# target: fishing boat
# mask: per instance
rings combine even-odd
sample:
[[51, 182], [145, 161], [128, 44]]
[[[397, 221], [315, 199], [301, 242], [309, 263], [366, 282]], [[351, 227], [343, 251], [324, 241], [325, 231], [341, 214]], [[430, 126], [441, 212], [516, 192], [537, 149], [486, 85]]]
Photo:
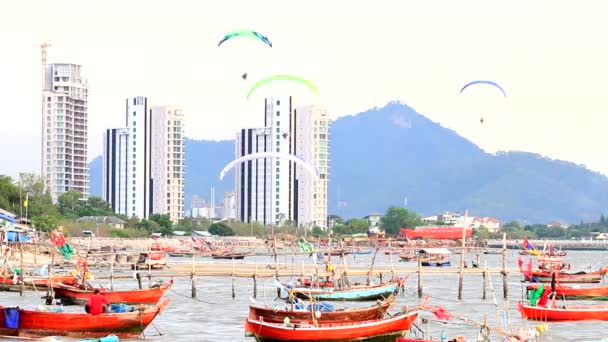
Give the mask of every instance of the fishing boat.
[[248, 318], [245, 323], [245, 328], [246, 336], [254, 336], [258, 342], [283, 341], [298, 341], [302, 342], [311, 341], [338, 341], [342, 342], [351, 341], [389, 341], [402, 336], [408, 331], [416, 319], [419, 311], [413, 310], [412, 311], [399, 313], [389, 318], [365, 321], [361, 322], [337, 322], [310, 324], [285, 324], [266, 322], [262, 319], [256, 318]]
[[[608, 286], [586, 287], [582, 287], [578, 286], [574, 287], [565, 286], [561, 285], [557, 285], [554, 292], [558, 298], [575, 299], [608, 300]], [[527, 285], [527, 290], [535, 290], [540, 286], [537, 284], [533, 284], [528, 286]]]
[[374, 251], [370, 250], [363, 250], [357, 249], [353, 251], [352, 250], [351, 254], [360, 255], [368, 255], [372, 253]]
[[132, 312], [116, 313], [105, 313], [98, 315], [93, 315], [83, 312], [54, 312], [36, 311], [13, 308], [0, 307], [0, 334], [8, 336], [38, 337], [51, 336], [66, 336], [78, 338], [85, 338], [102, 337], [113, 334], [121, 338], [137, 338], [163, 309], [170, 302], [167, 300], [160, 304], [150, 307], [142, 307]]
[[450, 266], [451, 264], [449, 259], [450, 251], [444, 248], [425, 248], [418, 251], [421, 256], [421, 266], [426, 266], [443, 267]]
[[[322, 312], [316, 320], [323, 323], [332, 322], [348, 322], [365, 321], [383, 318], [385, 313], [394, 301], [394, 297], [392, 295], [389, 299], [379, 302], [375, 305], [368, 307], [362, 308], [340, 309], [332, 311]], [[293, 323], [306, 323], [312, 320], [310, 308], [304, 309], [290, 309], [292, 308], [280, 309], [266, 306], [250, 305], [249, 310], [249, 317], [253, 319], [257, 319], [272, 323], [284, 323], [286, 316]]]
[[151, 252], [149, 253], [141, 253], [137, 262], [130, 267], [133, 269], [163, 269], [166, 265], [166, 261], [164, 252]]
[[310, 286], [317, 287], [334, 287], [334, 282], [331, 280], [319, 280], [318, 282], [310, 279], [311, 278], [304, 278], [300, 280], [300, 284], [297, 284], [306, 287], [312, 287]]
[[211, 255], [213, 259], [244, 259], [247, 254], [243, 253], [228, 253], [221, 252], [217, 253], [212, 253]]
[[[98, 289], [106, 298], [111, 303], [142, 304], [156, 304], [173, 283], [173, 279], [167, 284], [158, 284], [147, 289], [141, 289], [116, 291], [112, 291], [102, 288]], [[62, 304], [86, 304], [94, 292], [93, 288], [84, 289], [77, 286], [62, 284], [64, 283], [57, 283], [52, 286], [56, 297], [61, 299]]]
[[[599, 283], [602, 279], [608, 270], [608, 269], [604, 268], [597, 271], [591, 272], [585, 272], [583, 271], [575, 273], [569, 273], [563, 272], [559, 273], [559, 283]], [[544, 283], [548, 283], [552, 281], [551, 273], [543, 271], [533, 271], [530, 273], [526, 273], [522, 271], [526, 280], [531, 281], [533, 277], [536, 281]]]
[[370, 286], [362, 285], [353, 285], [346, 289], [337, 290], [333, 289], [296, 288], [292, 290], [298, 298], [303, 298], [305, 299], [311, 297], [317, 300], [351, 300], [355, 301], [372, 300], [388, 298], [390, 295], [396, 293], [403, 285], [405, 279], [388, 282], [382, 284]]
[[401, 261], [411, 261], [416, 259], [418, 257], [414, 254], [410, 253], [405, 253], [407, 254], [400, 254], [399, 256]]
[[347, 255], [351, 253], [347, 250], [332, 250], [323, 252], [324, 254], [325, 255], [336, 256]]
[[[23, 282], [25, 290], [36, 290], [47, 289], [50, 283], [59, 283], [59, 282], [72, 285], [77, 283], [78, 279], [71, 275], [58, 275], [56, 276], [52, 276], [50, 280], [48, 277], [44, 278], [24, 278]], [[21, 287], [21, 282], [18, 276], [0, 276], [0, 291], [20, 291]]]
[[518, 308], [523, 319], [546, 321], [573, 321], [596, 320], [600, 320], [604, 321], [608, 320], [608, 305], [590, 305], [568, 306], [558, 307], [554, 308], [550, 307], [532, 306], [519, 303]]
[[410, 240], [415, 239], [440, 239], [455, 240], [462, 239], [463, 234], [463, 230], [465, 230], [465, 237], [469, 239], [472, 235], [472, 228], [466, 228], [462, 227], [448, 226], [423, 226], [412, 229], [400, 228], [400, 235], [405, 237]]

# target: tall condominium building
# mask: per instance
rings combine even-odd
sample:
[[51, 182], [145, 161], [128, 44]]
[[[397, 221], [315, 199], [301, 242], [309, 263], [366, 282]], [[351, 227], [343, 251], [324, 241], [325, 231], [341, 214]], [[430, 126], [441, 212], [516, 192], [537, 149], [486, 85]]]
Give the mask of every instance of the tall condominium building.
[[298, 106], [296, 110], [296, 141], [300, 143], [296, 144], [296, 155], [309, 162], [313, 163], [319, 171], [319, 178], [314, 177], [299, 165], [296, 168], [296, 176], [298, 187], [298, 224], [308, 227], [316, 226], [327, 229], [327, 201], [329, 166], [329, 134], [330, 120], [327, 110], [314, 106]]
[[151, 171], [153, 161], [151, 131], [152, 123], [148, 109], [147, 97], [139, 96], [126, 99], [126, 115], [125, 128], [108, 129], [104, 135], [103, 148], [103, 198], [109, 202], [114, 212], [131, 217], [135, 216], [146, 220], [151, 213], [153, 197]]
[[89, 186], [87, 156], [88, 150], [88, 124], [87, 113], [88, 85], [80, 65], [56, 63], [57, 64], [45, 64], [44, 75], [42, 114], [43, 119], [42, 146], [42, 175], [45, 181], [45, 186], [55, 203], [61, 194], [71, 189], [79, 191], [82, 195], [83, 200], [87, 199], [89, 192]]
[[104, 136], [103, 185], [103, 195], [116, 213], [148, 219], [151, 213], [166, 214], [175, 222], [183, 217], [183, 169], [184, 159], [183, 114], [181, 110], [168, 106], [160, 106], [149, 108], [147, 98], [140, 96], [126, 99], [126, 117], [125, 128], [109, 129]]
[[269, 158], [246, 161], [235, 167], [237, 219], [244, 222], [259, 222], [265, 224], [282, 224], [286, 221], [291, 221], [297, 225], [326, 227], [327, 205], [328, 151], [329, 118], [326, 111], [316, 107], [301, 107], [297, 110], [293, 109], [291, 96], [269, 98], [265, 99], [265, 128], [255, 129], [243, 129], [236, 137], [236, 157], [259, 152], [275, 152], [296, 155], [314, 164], [320, 171], [320, 180], [315, 180], [313, 176], [305, 172], [302, 167], [290, 160], [281, 158]]
[[222, 218], [225, 219], [235, 219], [236, 217], [236, 197], [234, 192], [224, 192], [223, 203], [222, 209], [223, 207]]
[[184, 208], [184, 137], [184, 118], [182, 110], [171, 106], [155, 106], [150, 109], [152, 124], [152, 173], [154, 198], [151, 212], [168, 215], [174, 223], [183, 218]]

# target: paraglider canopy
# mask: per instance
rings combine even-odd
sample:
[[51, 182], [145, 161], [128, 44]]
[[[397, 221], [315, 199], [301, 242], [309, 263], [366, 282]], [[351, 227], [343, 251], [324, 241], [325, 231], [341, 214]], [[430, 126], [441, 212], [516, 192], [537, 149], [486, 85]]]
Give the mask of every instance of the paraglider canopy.
[[255, 159], [272, 158], [277, 158], [286, 159], [294, 162], [302, 166], [306, 170], [314, 177], [319, 177], [319, 171], [314, 165], [295, 155], [285, 153], [273, 152], [259, 152], [245, 155], [236, 159], [232, 161], [224, 167], [220, 174], [220, 180], [222, 180], [227, 172], [235, 166], [242, 162]]
[[272, 82], [279, 81], [285, 81], [296, 82], [304, 85], [310, 89], [314, 94], [318, 96], [319, 94], [318, 88], [311, 82], [301, 77], [289, 75], [277, 75], [273, 76], [267, 77], [258, 81], [252, 86], [247, 94], [247, 100], [251, 96], [256, 89], [262, 86]]
[[233, 31], [225, 34], [225, 36], [218, 42], [218, 47], [228, 40], [235, 37], [239, 37], [259, 40], [267, 45], [272, 48], [272, 42], [267, 37], [260, 33], [255, 31], [249, 30], [240, 30], [238, 31]]
[[470, 82], [466, 84], [461, 88], [460, 92], [461, 94], [464, 90], [473, 85], [480, 84], [486, 84], [494, 87], [501, 91], [501, 92], [505, 98], [507, 96], [505, 91], [500, 85], [495, 82], [486, 80], [476, 80]]

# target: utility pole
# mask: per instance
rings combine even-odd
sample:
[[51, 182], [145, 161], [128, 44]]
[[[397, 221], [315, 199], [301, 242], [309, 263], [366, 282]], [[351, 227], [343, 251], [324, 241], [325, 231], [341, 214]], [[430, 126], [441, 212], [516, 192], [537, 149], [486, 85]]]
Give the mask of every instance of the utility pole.
[[41, 151], [40, 159], [41, 157], [40, 166], [41, 164], [40, 174], [43, 179], [44, 189], [46, 189], [46, 179], [44, 170], [45, 164], [44, 155], [45, 143], [44, 145], [45, 128], [44, 123], [46, 114], [44, 108], [45, 97], [44, 95], [46, 79], [47, 50], [48, 47], [51, 47], [51, 44], [45, 42], [40, 45], [41, 53], [41, 111]]

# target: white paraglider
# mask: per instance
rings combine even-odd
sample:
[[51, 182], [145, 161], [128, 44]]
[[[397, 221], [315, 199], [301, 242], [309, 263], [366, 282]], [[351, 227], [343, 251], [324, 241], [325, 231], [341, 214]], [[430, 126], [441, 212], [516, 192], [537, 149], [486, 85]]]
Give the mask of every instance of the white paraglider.
[[259, 152], [245, 155], [236, 159], [232, 161], [224, 167], [220, 174], [220, 180], [222, 180], [227, 172], [235, 166], [240, 163], [245, 162], [251, 160], [269, 158], [273, 158], [286, 159], [296, 163], [303, 167], [306, 170], [314, 177], [319, 177], [319, 171], [314, 165], [295, 155], [285, 153], [273, 152]]

